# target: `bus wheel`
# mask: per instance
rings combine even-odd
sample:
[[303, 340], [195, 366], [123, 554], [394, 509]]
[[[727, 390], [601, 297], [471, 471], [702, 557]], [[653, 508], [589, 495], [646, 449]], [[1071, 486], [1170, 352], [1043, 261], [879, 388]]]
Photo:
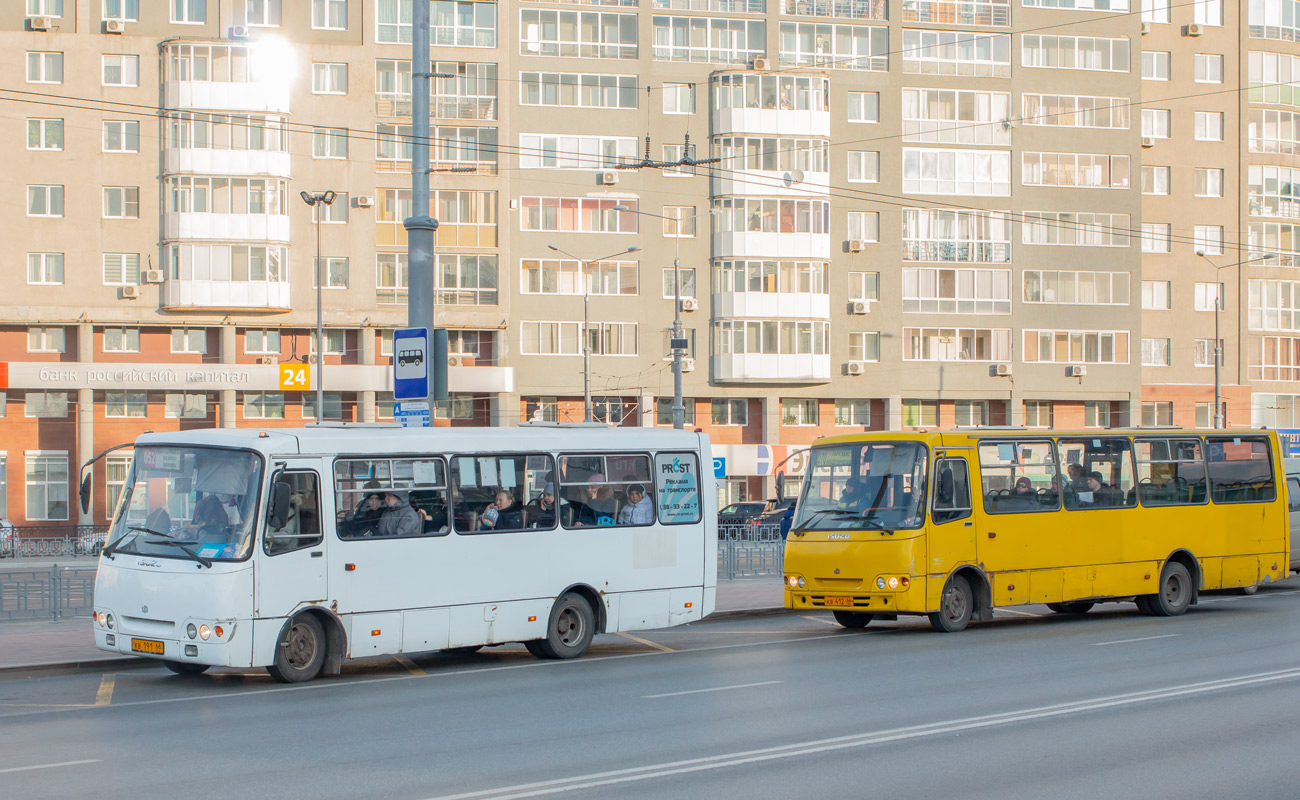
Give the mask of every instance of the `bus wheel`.
[[316, 678], [324, 663], [326, 652], [326, 639], [320, 622], [311, 614], [302, 614], [292, 620], [277, 646], [274, 664], [267, 666], [267, 671], [276, 681], [284, 683], [305, 682]]
[[1194, 590], [1190, 574], [1185, 566], [1180, 563], [1170, 561], [1161, 573], [1159, 593], [1149, 596], [1148, 603], [1154, 616], [1175, 616], [1184, 613], [1190, 605], [1194, 595]]
[[1151, 606], [1151, 600], [1154, 595], [1139, 595], [1134, 598], [1134, 602], [1140, 615], [1149, 616], [1153, 616], [1154, 612]]
[[866, 627], [874, 618], [874, 614], [858, 612], [839, 610], [833, 610], [833, 616], [838, 624], [847, 629], [860, 629]]
[[546, 639], [535, 640], [544, 658], [561, 659], [575, 658], [586, 652], [594, 636], [595, 618], [590, 605], [586, 599], [575, 593], [566, 593], [557, 600], [550, 614]]
[[203, 664], [173, 661], [164, 661], [164, 665], [171, 671], [179, 675], [196, 675], [205, 672], [209, 669], [209, 665]]
[[965, 629], [971, 618], [973, 610], [973, 595], [968, 581], [959, 575], [951, 578], [945, 587], [941, 597], [939, 611], [928, 615], [931, 625], [937, 632], [958, 632]]
[[1088, 612], [1095, 604], [1091, 602], [1083, 601], [1075, 601], [1073, 602], [1051, 603], [1046, 604], [1048, 608], [1054, 612], [1062, 614], [1083, 614]]
[[530, 640], [523, 643], [529, 653], [538, 658], [547, 658], [549, 657], [543, 647], [543, 640]]
[[1249, 596], [1257, 593], [1258, 589], [1258, 585], [1252, 585], [1248, 586], [1238, 587], [1233, 590], [1234, 594]]

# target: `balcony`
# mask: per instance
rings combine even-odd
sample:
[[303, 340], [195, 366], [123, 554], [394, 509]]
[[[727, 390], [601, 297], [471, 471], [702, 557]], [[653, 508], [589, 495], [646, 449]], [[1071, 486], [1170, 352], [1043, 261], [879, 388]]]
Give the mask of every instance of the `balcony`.
[[793, 171], [745, 170], [727, 171], [713, 174], [711, 195], [743, 195], [788, 196], [806, 199], [811, 194], [830, 195], [830, 172], [803, 172], [801, 181], [795, 181]]
[[831, 355], [819, 355], [723, 354], [712, 356], [713, 380], [722, 383], [751, 382], [793, 384], [826, 383], [831, 380]]
[[290, 309], [290, 284], [286, 281], [249, 281], [182, 279], [169, 278], [163, 285], [162, 306], [170, 310], [193, 309], [216, 310], [267, 310], [286, 311]]
[[203, 175], [222, 175], [291, 177], [291, 158], [289, 153], [260, 150], [242, 150], [199, 148], [169, 148], [163, 151], [163, 172], [167, 174], [180, 173]]
[[288, 215], [272, 214], [229, 214], [186, 212], [164, 214], [164, 238], [168, 240], [213, 240], [247, 242], [288, 242], [290, 235], [290, 219]]
[[715, 108], [712, 114], [713, 136], [735, 133], [745, 133], [787, 137], [807, 136], [830, 137], [830, 111], [806, 110], [781, 108], [777, 107], [735, 107]]
[[830, 300], [828, 294], [785, 292], [724, 292], [712, 294], [712, 313], [718, 318], [767, 318], [830, 319]]
[[291, 87], [287, 81], [265, 82], [244, 82], [181, 80], [164, 83], [164, 108], [182, 110], [186, 109], [241, 112], [288, 114], [290, 109]]
[[742, 231], [713, 233], [711, 245], [714, 257], [724, 257], [802, 259], [819, 259], [826, 260], [831, 257], [831, 236], [826, 233], [783, 233]]

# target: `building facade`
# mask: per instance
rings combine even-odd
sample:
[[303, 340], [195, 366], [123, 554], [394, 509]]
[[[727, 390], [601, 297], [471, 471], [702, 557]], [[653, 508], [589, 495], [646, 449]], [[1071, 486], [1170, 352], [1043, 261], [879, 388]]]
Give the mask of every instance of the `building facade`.
[[[584, 377], [594, 418], [615, 425], [670, 425], [673, 384], [667, 338], [676, 312], [686, 332], [685, 423], [711, 433], [727, 500], [767, 494], [773, 474], [800, 471], [800, 449], [820, 436], [856, 430], [1002, 424], [1047, 428], [1214, 424], [1216, 349], [1225, 423], [1300, 427], [1300, 279], [1295, 278], [1300, 60], [1293, 0], [1167, 4], [1160, 0], [517, 0], [432, 2], [431, 205], [436, 231], [436, 320], [451, 331], [450, 402], [438, 410], [440, 425], [493, 425], [582, 418]], [[7, 107], [0, 133], [14, 159], [0, 188], [14, 212], [1, 223], [13, 280], [0, 307], [0, 361], [7, 363], [0, 427], [0, 514], [20, 524], [101, 524], [126, 474], [124, 455], [95, 467], [96, 507], [81, 516], [72, 497], [79, 463], [146, 430], [391, 419], [392, 330], [406, 324], [406, 218], [411, 210], [411, 0], [21, 0], [0, 11], [0, 42], [25, 56], [0, 65]], [[324, 379], [324, 409], [311, 391], [281, 390], [281, 367], [306, 362]], [[314, 342], [318, 266], [326, 336]], [[333, 205], [308, 207], [301, 192], [336, 192]]]

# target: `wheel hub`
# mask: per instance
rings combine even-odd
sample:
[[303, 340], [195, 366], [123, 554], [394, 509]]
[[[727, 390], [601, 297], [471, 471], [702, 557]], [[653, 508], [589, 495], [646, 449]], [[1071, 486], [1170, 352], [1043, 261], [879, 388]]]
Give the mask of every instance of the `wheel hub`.
[[316, 643], [315, 638], [310, 630], [306, 625], [300, 623], [293, 626], [286, 637], [286, 657], [290, 665], [296, 669], [302, 669], [313, 661], [316, 650]]

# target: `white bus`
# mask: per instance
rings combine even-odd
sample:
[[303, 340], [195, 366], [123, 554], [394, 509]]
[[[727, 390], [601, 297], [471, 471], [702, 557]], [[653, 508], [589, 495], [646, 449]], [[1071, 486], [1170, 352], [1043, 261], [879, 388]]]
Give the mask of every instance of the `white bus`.
[[[346, 658], [446, 650], [471, 652], [483, 646], [522, 641], [538, 658], [572, 658], [585, 653], [595, 633], [658, 628], [699, 620], [714, 609], [716, 588], [716, 500], [709, 481], [701, 492], [701, 471], [712, 466], [709, 439], [703, 433], [584, 425], [534, 424], [502, 429], [410, 429], [379, 425], [327, 425], [288, 429], [223, 429], [143, 435], [134, 443], [132, 465], [97, 569], [94, 632], [99, 649], [160, 659], [177, 674], [200, 673], [212, 666], [264, 667], [278, 680], [291, 683], [338, 672]], [[89, 480], [84, 481], [81, 502], [89, 500]]]

